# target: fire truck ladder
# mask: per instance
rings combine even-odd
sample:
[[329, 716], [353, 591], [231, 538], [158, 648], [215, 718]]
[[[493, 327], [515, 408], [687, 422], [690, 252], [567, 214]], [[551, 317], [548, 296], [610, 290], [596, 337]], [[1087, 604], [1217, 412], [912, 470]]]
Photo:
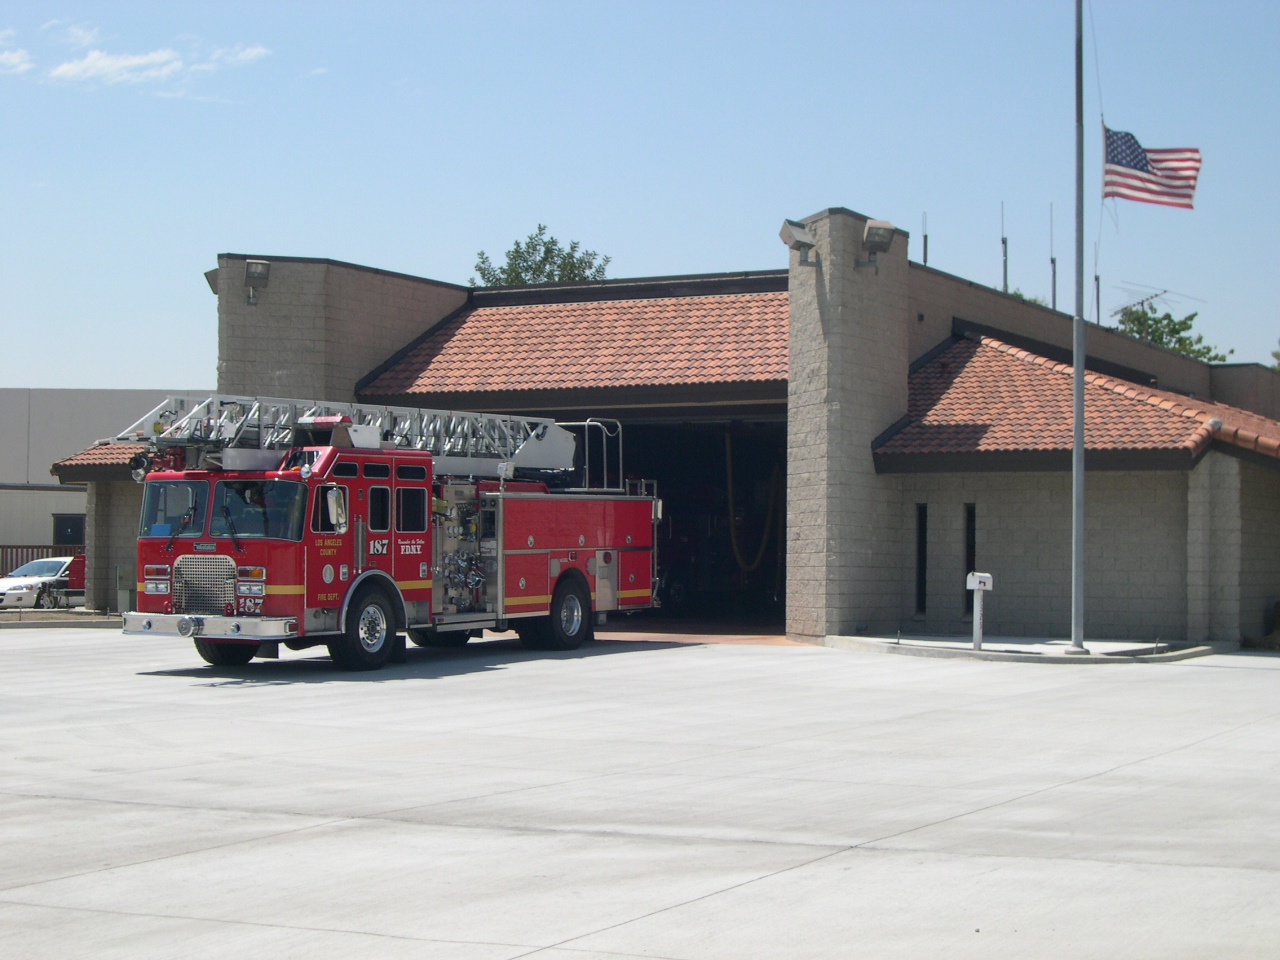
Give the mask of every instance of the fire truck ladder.
[[[319, 429], [346, 430], [352, 446], [375, 449], [388, 448], [430, 451], [438, 475], [510, 477], [516, 468], [562, 471], [574, 468], [575, 436], [550, 419], [309, 400], [214, 395], [205, 397], [172, 396], [112, 440], [119, 443], [143, 443], [156, 452], [177, 447], [186, 448], [189, 466], [222, 466], [226, 450], [282, 451], [299, 444], [305, 433]], [[232, 456], [228, 461], [247, 465], [261, 458]]]

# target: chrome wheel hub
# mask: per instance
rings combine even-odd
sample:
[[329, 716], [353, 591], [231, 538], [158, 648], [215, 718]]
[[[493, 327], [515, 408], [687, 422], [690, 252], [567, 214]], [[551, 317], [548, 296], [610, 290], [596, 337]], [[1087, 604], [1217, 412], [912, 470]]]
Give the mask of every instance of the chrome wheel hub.
[[581, 603], [577, 595], [572, 593], [566, 597], [560, 611], [560, 626], [563, 633], [570, 638], [577, 635], [582, 625], [583, 619], [583, 611]]
[[373, 653], [378, 651], [386, 641], [387, 633], [387, 620], [381, 608], [371, 604], [364, 609], [360, 615], [358, 626], [358, 634], [362, 647], [368, 652]]

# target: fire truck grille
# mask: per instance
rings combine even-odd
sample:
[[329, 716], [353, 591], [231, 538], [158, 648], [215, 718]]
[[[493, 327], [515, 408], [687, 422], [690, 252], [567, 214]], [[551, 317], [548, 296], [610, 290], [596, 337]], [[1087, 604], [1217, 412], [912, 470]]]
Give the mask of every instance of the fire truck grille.
[[206, 556], [190, 555], [179, 558], [175, 564], [173, 588], [174, 612], [179, 613], [217, 615], [225, 614], [226, 605], [235, 603], [235, 565], [231, 558], [223, 556]]

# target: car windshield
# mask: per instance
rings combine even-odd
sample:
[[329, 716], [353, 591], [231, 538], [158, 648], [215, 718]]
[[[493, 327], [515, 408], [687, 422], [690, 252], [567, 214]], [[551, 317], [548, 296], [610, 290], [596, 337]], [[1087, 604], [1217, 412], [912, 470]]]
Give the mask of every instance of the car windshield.
[[197, 537], [203, 534], [205, 523], [205, 511], [208, 494], [208, 484], [204, 481], [153, 481], [145, 484], [145, 490], [140, 531], [140, 537]]
[[56, 576], [61, 570], [66, 561], [62, 559], [44, 559], [29, 562], [12, 571], [8, 576], [15, 577]]
[[229, 481], [216, 483], [211, 511], [210, 535], [214, 537], [260, 538], [301, 540], [306, 507], [306, 485], [295, 481], [275, 480]]

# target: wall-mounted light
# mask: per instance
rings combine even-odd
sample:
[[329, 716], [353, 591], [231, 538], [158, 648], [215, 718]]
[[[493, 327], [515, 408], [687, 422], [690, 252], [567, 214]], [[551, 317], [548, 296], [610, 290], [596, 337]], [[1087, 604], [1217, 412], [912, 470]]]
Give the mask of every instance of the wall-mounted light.
[[809, 260], [809, 253], [816, 245], [815, 241], [803, 223], [791, 220], [785, 220], [780, 232], [780, 238], [791, 250], [796, 251], [800, 254], [799, 263], [809, 265], [816, 265], [816, 260]]
[[213, 294], [218, 295], [219, 268], [214, 268], [205, 272], [204, 276]]
[[880, 220], [868, 220], [865, 225], [862, 244], [868, 255], [868, 260], [860, 261], [855, 258], [855, 267], [876, 266], [878, 274], [877, 254], [889, 252], [896, 229], [891, 222]]
[[246, 259], [245, 274], [245, 286], [248, 290], [247, 301], [248, 305], [254, 305], [257, 301], [256, 291], [268, 287], [270, 268], [270, 261]]

